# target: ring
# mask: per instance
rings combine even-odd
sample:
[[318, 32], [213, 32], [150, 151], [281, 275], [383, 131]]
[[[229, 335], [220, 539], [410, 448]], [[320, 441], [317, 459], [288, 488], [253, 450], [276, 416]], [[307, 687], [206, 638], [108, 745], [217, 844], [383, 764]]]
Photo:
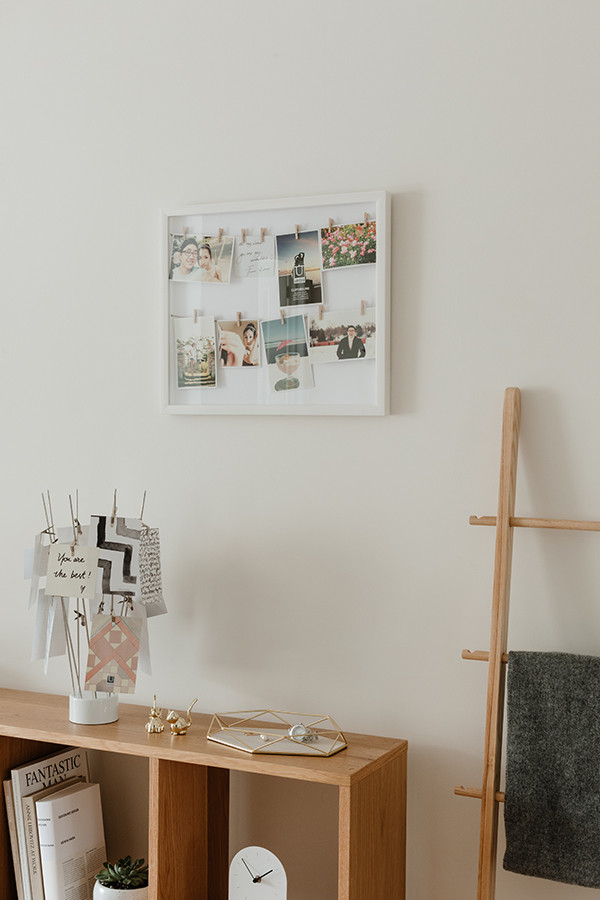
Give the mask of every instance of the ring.
[[318, 735], [311, 729], [309, 729], [302, 723], [289, 727], [288, 734], [292, 740], [304, 742], [309, 742], [318, 740]]

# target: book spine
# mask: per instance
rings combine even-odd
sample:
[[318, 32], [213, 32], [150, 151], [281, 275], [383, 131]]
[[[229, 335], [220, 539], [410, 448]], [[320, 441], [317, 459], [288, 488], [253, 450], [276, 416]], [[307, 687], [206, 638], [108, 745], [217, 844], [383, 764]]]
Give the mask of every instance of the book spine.
[[24, 797], [22, 803], [24, 824], [26, 839], [26, 851], [29, 876], [33, 900], [45, 900], [39, 852], [39, 845], [35, 805], [33, 797]]
[[22, 813], [22, 805], [18, 790], [13, 779], [12, 785], [13, 791], [13, 810], [15, 819], [17, 838], [17, 847], [19, 855], [20, 864], [21, 880], [23, 892], [23, 900], [33, 900], [29, 878], [29, 872], [26, 854], [26, 844], [25, 831]]
[[18, 900], [24, 900], [24, 896], [21, 869], [15, 814], [13, 797], [12, 782], [6, 779], [3, 783], [8, 826], [16, 885]]

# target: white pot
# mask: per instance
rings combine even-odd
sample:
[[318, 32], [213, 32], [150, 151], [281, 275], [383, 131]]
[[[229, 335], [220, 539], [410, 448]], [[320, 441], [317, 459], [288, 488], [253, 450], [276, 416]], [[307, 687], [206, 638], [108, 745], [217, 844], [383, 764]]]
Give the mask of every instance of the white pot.
[[148, 886], [129, 890], [110, 888], [96, 881], [94, 886], [93, 895], [93, 900], [147, 900], [148, 896]]
[[69, 700], [69, 720], [76, 724], [90, 725], [105, 724], [117, 721], [119, 717], [118, 710], [119, 694], [105, 694], [101, 696], [95, 696], [91, 694], [81, 697], [70, 695]]

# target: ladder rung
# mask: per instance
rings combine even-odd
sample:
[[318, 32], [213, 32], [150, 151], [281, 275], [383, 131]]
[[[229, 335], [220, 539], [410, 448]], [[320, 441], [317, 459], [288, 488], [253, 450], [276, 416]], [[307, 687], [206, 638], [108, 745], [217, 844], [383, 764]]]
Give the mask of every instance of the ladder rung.
[[[510, 517], [509, 523], [511, 527], [517, 527], [555, 529], [585, 531], [600, 531], [600, 521], [583, 521], [554, 519]], [[479, 525], [496, 526], [496, 516], [471, 516], [469, 519], [469, 524], [474, 525]]]
[[[478, 788], [465, 788], [464, 786], [460, 785], [455, 787], [454, 792], [457, 795], [477, 799], [482, 799], [482, 789]], [[496, 802], [504, 802], [505, 798], [505, 793], [498, 791], [495, 795]]]
[[[479, 650], [475, 651], [471, 651], [467, 649], [464, 649], [461, 655], [463, 659], [482, 661], [489, 662], [489, 652]], [[508, 654], [503, 652], [502, 657], [502, 662], [507, 663], [508, 661]]]

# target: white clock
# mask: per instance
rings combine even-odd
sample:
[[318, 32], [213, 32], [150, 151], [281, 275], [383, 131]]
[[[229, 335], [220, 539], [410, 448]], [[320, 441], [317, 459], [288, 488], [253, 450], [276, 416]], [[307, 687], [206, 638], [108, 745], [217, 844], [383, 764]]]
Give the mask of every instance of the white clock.
[[287, 878], [283, 865], [272, 852], [262, 847], [251, 846], [242, 849], [234, 857], [230, 865], [229, 874], [229, 900], [284, 900], [287, 896]]

